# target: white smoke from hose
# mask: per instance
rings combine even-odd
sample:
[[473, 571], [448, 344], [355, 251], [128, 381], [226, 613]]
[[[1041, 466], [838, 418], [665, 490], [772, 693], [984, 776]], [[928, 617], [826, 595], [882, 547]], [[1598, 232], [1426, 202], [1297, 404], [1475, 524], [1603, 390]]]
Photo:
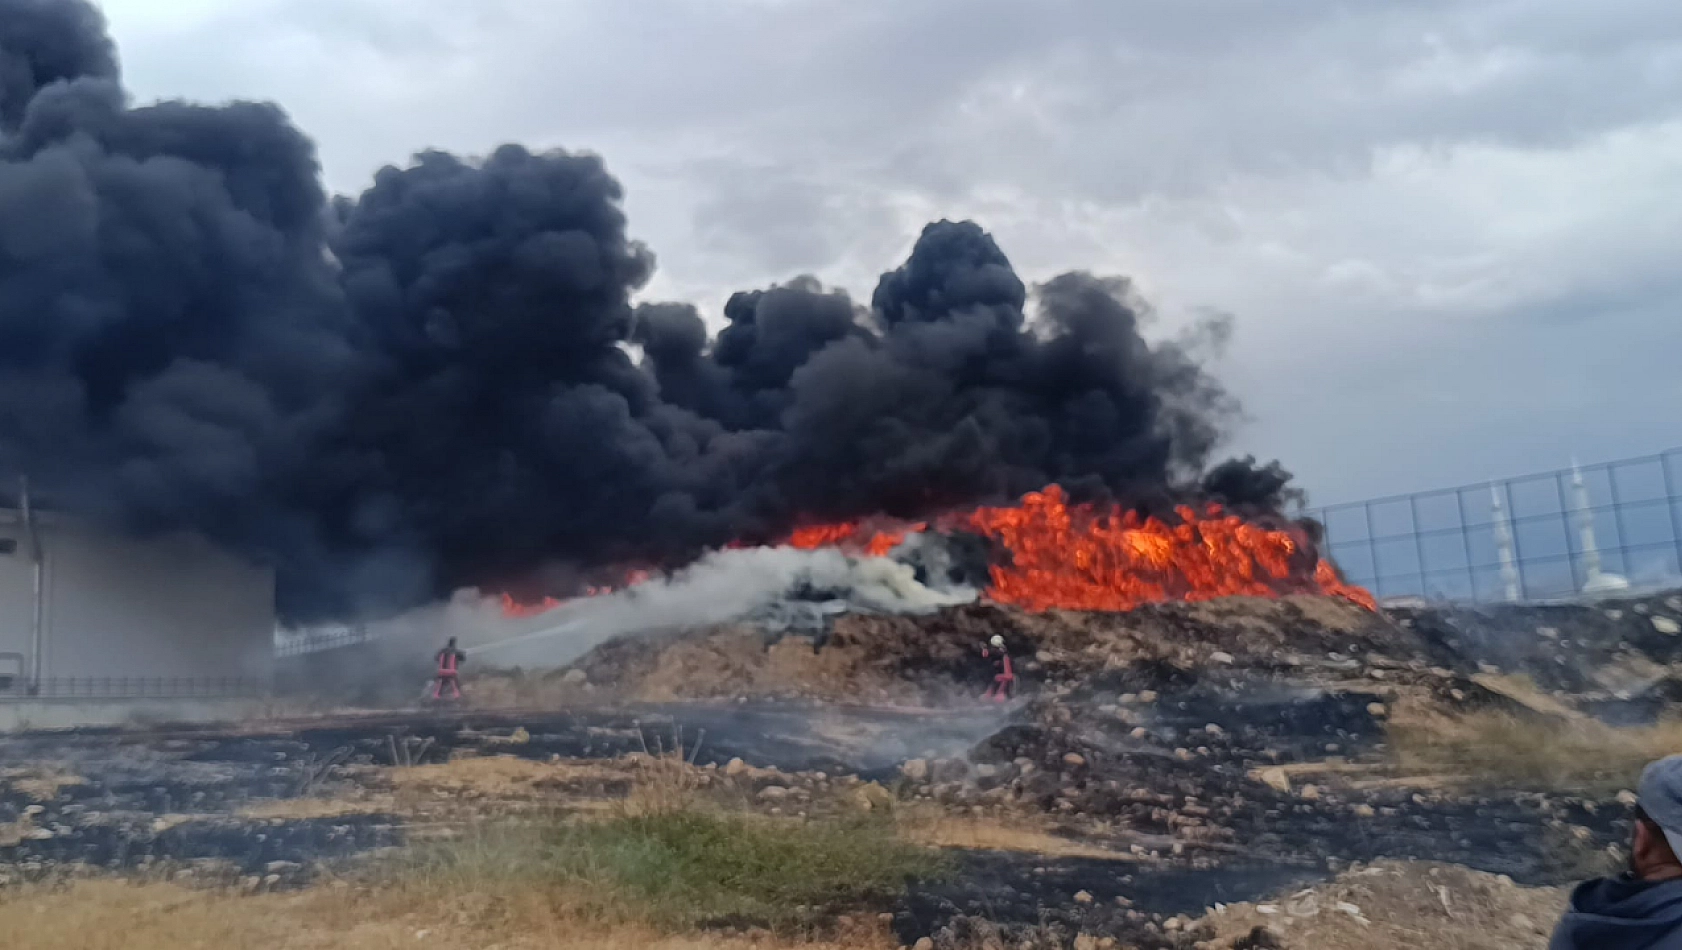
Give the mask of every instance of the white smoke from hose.
[[[836, 549], [803, 550], [783, 547], [715, 551], [667, 580], [651, 580], [620, 592], [570, 601], [533, 619], [486, 624], [482, 615], [456, 632], [474, 661], [500, 667], [549, 668], [564, 666], [608, 639], [757, 619], [777, 629], [789, 625], [788, 614], [812, 607], [822, 614], [845, 612], [890, 613], [924, 613], [975, 600], [979, 592], [966, 586], [932, 587], [918, 582], [914, 568], [891, 557], [853, 558]], [[925, 543], [914, 537], [894, 553], [927, 552]]]

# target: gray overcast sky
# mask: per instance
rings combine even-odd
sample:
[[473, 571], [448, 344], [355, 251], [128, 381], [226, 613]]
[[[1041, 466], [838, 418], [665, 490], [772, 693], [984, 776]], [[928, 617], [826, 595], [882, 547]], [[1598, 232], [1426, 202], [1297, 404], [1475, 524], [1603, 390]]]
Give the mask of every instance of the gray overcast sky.
[[318, 142], [331, 188], [358, 192], [376, 168], [429, 146], [480, 155], [503, 141], [601, 152], [626, 185], [633, 231], [658, 252], [662, 270], [647, 296], [692, 299], [714, 312], [727, 293], [810, 272], [867, 300], [878, 274], [902, 258], [922, 224], [941, 217], [974, 217], [991, 230], [1030, 281], [1076, 267], [1131, 276], [1158, 306], [1164, 334], [1208, 308], [1234, 314], [1237, 332], [1218, 370], [1253, 416], [1231, 447], [1284, 460], [1319, 504], [1483, 479], [1682, 446], [1682, 2], [1675, 0], [432, 0], [104, 0], [132, 88], [141, 98], [277, 99]]

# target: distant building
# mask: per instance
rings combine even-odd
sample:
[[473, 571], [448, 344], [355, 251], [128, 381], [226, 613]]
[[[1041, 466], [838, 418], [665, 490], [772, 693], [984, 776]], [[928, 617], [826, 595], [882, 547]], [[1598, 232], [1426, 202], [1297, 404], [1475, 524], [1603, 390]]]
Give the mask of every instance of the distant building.
[[34, 701], [222, 698], [250, 694], [265, 687], [273, 666], [274, 574], [188, 534], [144, 539], [125, 537], [60, 514], [0, 509], [0, 704]]

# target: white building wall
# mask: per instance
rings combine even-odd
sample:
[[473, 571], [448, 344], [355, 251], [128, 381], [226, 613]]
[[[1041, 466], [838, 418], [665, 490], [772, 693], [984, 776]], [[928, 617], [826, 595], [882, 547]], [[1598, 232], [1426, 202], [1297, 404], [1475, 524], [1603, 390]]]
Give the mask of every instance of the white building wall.
[[[39, 525], [44, 553], [44, 677], [162, 677], [179, 678], [268, 677], [273, 662], [274, 586], [272, 571], [249, 564], [193, 536], [132, 539], [100, 532], [72, 521], [48, 517]], [[32, 611], [32, 563], [20, 524], [0, 525], [0, 535], [17, 538], [15, 553], [0, 556], [0, 650], [30, 654]]]
[[[10, 553], [0, 551], [0, 653], [24, 653], [26, 665], [30, 648], [33, 608], [33, 589], [32, 566], [28, 558], [28, 551], [20, 526], [0, 523], [0, 547], [10, 547]], [[0, 677], [16, 672], [16, 665], [12, 660], [0, 658]], [[27, 664], [22, 672], [28, 673]]]

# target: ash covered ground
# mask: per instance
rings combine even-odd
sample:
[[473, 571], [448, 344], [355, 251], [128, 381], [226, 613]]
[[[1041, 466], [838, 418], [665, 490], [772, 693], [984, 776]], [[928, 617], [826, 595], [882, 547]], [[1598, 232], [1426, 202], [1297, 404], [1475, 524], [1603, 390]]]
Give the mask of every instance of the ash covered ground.
[[[701, 793], [765, 815], [797, 820], [860, 812], [891, 814], [923, 841], [952, 849], [962, 871], [875, 907], [901, 941], [960, 947], [1048, 934], [1135, 946], [1215, 945], [1206, 909], [1292, 893], [1377, 861], [1422, 859], [1505, 876], [1522, 885], [1558, 885], [1615, 856], [1630, 815], [1616, 785], [1477, 779], [1400, 754], [1397, 729], [1490, 714], [1545, 729], [1660, 721], [1675, 695], [1682, 599], [1660, 596], [1597, 605], [1469, 610], [1414, 608], [1376, 614], [1335, 599], [1232, 600], [1153, 606], [1122, 614], [1027, 613], [980, 603], [921, 616], [840, 616], [822, 637], [771, 637], [751, 626], [731, 625], [603, 644], [566, 670], [472, 676], [463, 709], [370, 711], [224, 727], [123, 729], [0, 737], [0, 882], [14, 884], [87, 869], [151, 873], [256, 891], [301, 887], [387, 849], [449, 834], [488, 817], [597, 808], [626, 794], [653, 766], [680, 756]], [[1023, 692], [1004, 706], [978, 699], [989, 675], [977, 647], [1000, 634], [1018, 659]]]

